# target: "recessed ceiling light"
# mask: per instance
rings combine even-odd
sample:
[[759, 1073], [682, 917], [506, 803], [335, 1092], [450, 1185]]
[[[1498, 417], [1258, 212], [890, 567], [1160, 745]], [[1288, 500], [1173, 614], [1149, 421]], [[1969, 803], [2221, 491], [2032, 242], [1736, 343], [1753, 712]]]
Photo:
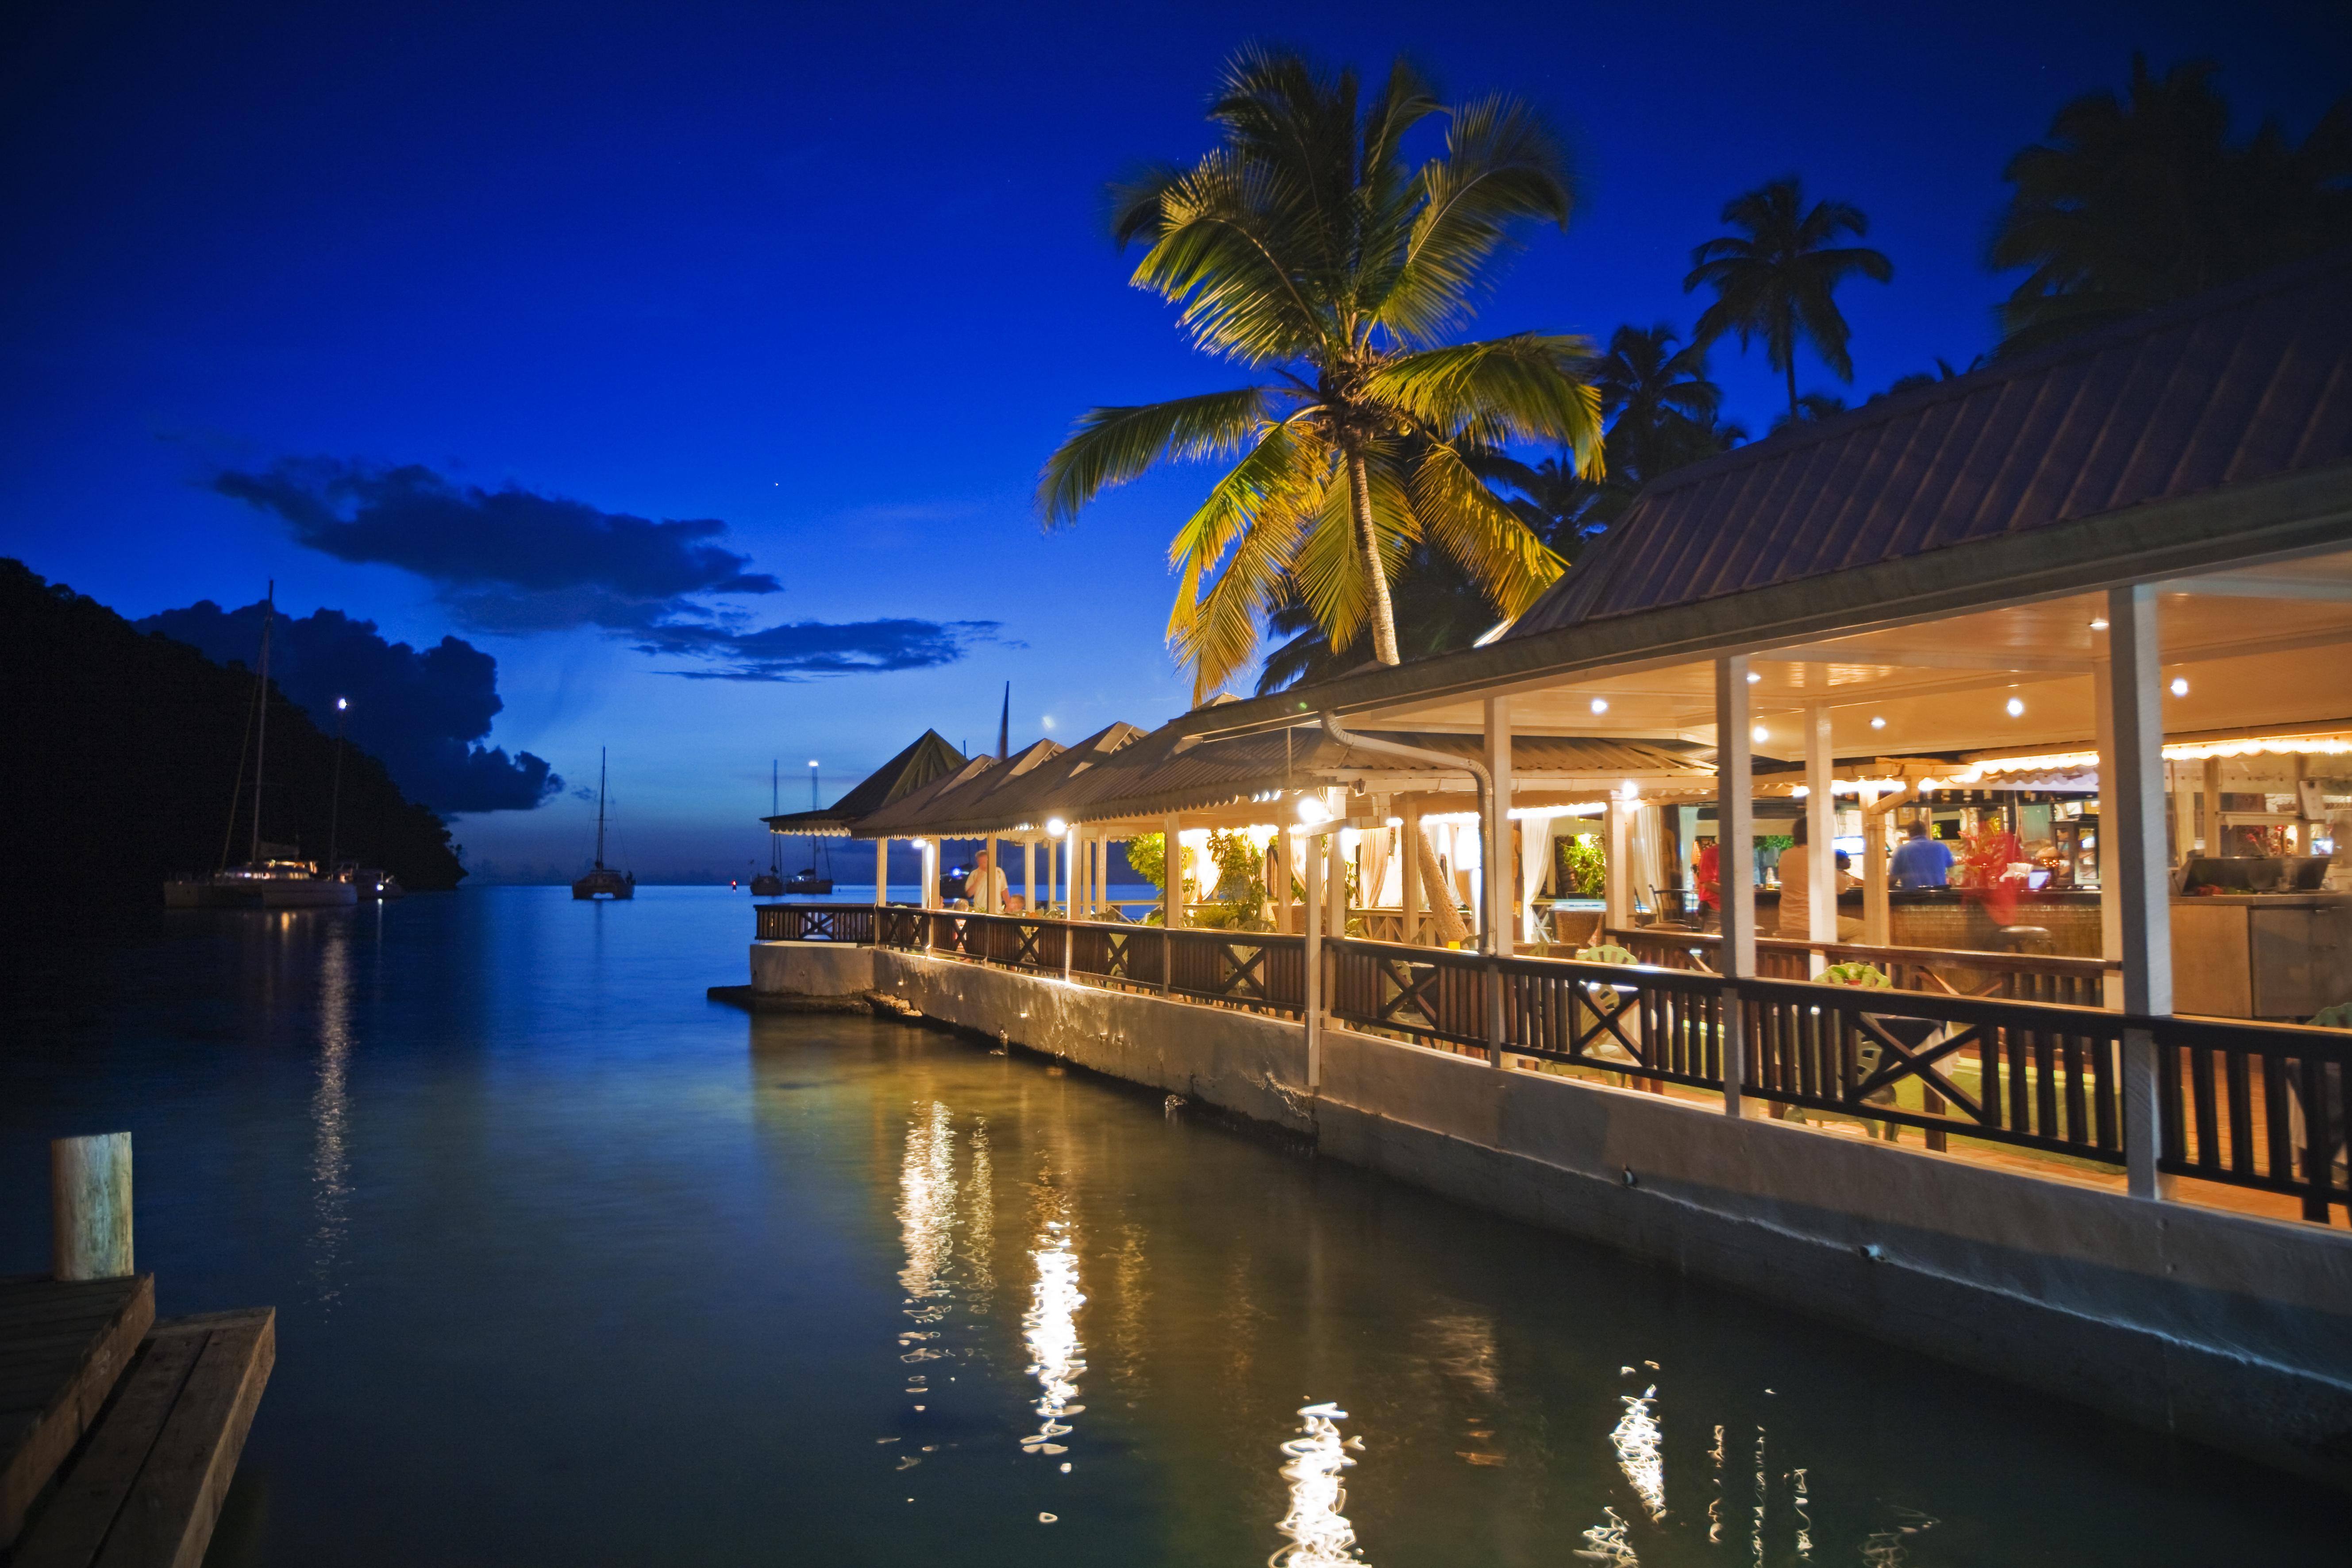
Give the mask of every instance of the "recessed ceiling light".
[[1595, 697], [1591, 701], [1590, 706], [1591, 713], [1598, 715], [1607, 712], [1610, 705], [1605, 699]]
[[2097, 631], [2104, 631], [2108, 629], [2109, 623], [2105, 617], [2095, 617], [2088, 623], [2091, 630]]
[[1752, 740], [1757, 743], [1763, 743], [1769, 740], [1769, 730], [1763, 725], [1759, 724], [1753, 727], [1751, 733]]
[[2025, 710], [2025, 704], [2021, 698], [2012, 697], [2006, 701], [2006, 710], [2012, 718], [2021, 716]]
[[1869, 721], [1870, 727], [1875, 730], [1883, 730], [1886, 724], [1885, 719], [1882, 716], [1874, 716]]
[[1759, 672], [1750, 670], [1746, 678], [1749, 684], [1760, 683], [1762, 678]]
[[2189, 683], [2184, 677], [2175, 677], [2169, 684], [2170, 693], [2177, 698], [2184, 697], [2188, 694], [2189, 688]]

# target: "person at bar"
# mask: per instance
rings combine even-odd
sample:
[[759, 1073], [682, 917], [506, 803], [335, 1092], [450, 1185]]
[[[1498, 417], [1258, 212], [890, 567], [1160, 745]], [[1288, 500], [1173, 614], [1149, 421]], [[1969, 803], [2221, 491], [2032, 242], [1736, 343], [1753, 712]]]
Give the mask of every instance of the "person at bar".
[[1895, 850], [1891, 862], [1891, 885], [1900, 889], [1946, 887], [1954, 858], [1948, 847], [1928, 836], [1926, 822], [1915, 818], [1906, 826], [1906, 840]]
[[[1809, 837], [1808, 823], [1801, 817], [1793, 825], [1793, 845], [1780, 858], [1779, 871], [1780, 891], [1778, 932], [1782, 938], [1810, 939], [1810, 863], [1805, 852]], [[1837, 922], [1837, 941], [1853, 941], [1861, 932], [1862, 921], [1857, 918], [1840, 916]], [[1832, 897], [1859, 883], [1841, 867], [1833, 870]]]

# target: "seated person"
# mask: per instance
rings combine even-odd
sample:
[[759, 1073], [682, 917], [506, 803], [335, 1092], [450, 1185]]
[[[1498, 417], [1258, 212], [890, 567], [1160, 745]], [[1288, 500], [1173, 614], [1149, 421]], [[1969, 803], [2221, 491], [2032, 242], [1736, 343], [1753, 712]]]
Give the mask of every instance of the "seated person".
[[1897, 847], [1892, 858], [1890, 876], [1891, 885], [1898, 889], [1940, 888], [1947, 886], [1954, 858], [1948, 847], [1928, 837], [1927, 824], [1916, 819], [1907, 824], [1906, 841]]
[[[1808, 940], [1811, 935], [1810, 857], [1807, 852], [1809, 823], [1801, 817], [1794, 823], [1792, 847], [1782, 853], [1779, 862], [1780, 893], [1778, 934], [1784, 939]], [[1862, 921], [1857, 918], [1839, 916], [1835, 941], [1853, 941], [1861, 932]], [[1857, 885], [1856, 879], [1842, 869], [1833, 870], [1832, 888], [1840, 892]]]

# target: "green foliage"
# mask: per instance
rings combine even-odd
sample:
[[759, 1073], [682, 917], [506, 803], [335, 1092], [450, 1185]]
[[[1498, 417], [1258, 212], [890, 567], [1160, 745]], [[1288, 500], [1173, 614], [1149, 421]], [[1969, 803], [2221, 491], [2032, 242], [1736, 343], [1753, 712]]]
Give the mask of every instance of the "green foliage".
[[1885, 973], [1866, 963], [1849, 962], [1827, 965], [1816, 978], [1821, 984], [1840, 984], [1868, 989], [1891, 989], [1891, 981]]
[[1630, 965], [1638, 963], [1640, 960], [1635, 953], [1621, 945], [1611, 943], [1578, 950], [1574, 955], [1576, 961], [1615, 965]]
[[[1167, 460], [1237, 458], [1170, 545], [1180, 586], [1166, 634], [1202, 700], [1252, 659], [1265, 615], [1285, 601], [1302, 606], [1333, 648], [1367, 635], [1375, 658], [1402, 658], [1389, 584], [1419, 545], [1443, 553], [1504, 614], [1522, 611], [1557, 578], [1564, 563], [1474, 471], [1473, 453], [1529, 439], [1562, 447], [1584, 474], [1601, 473], [1599, 399], [1581, 375], [1591, 347], [1580, 339], [1533, 333], [1446, 344], [1493, 280], [1499, 257], [1531, 225], [1567, 223], [1574, 200], [1566, 161], [1532, 110], [1503, 97], [1445, 107], [1402, 61], [1369, 93], [1351, 71], [1320, 72], [1297, 53], [1248, 48], [1229, 62], [1210, 111], [1219, 143], [1192, 167], [1157, 166], [1113, 191], [1115, 238], [1147, 247], [1131, 280], [1174, 304], [1199, 349], [1268, 374], [1260, 384], [1144, 407], [1100, 407], [1084, 416], [1045, 464], [1036, 500], [1049, 527], [1069, 522], [1102, 491]], [[1409, 165], [1402, 143], [1413, 125], [1440, 113], [1448, 120], [1444, 154]]]
[[1770, 367], [1785, 373], [1790, 415], [1801, 415], [1793, 357], [1800, 341], [1808, 343], [1840, 380], [1853, 380], [1848, 325], [1834, 301], [1834, 289], [1856, 273], [1886, 283], [1893, 276], [1892, 261], [1877, 250], [1832, 245], [1843, 233], [1860, 237], [1867, 231], [1867, 217], [1850, 203], [1830, 200], [1806, 206], [1798, 179], [1777, 180], [1732, 199], [1722, 210], [1722, 221], [1742, 232], [1708, 240], [1695, 249], [1685, 291], [1708, 284], [1717, 295], [1695, 325], [1694, 342], [1707, 345], [1727, 333], [1736, 333], [1744, 350], [1754, 337], [1763, 338]]
[[1139, 834], [1128, 840], [1125, 852], [1128, 864], [1134, 873], [1163, 892], [1167, 887], [1164, 836], [1160, 834]]
[[2243, 145], [2229, 142], [2230, 107], [2210, 83], [2218, 68], [2209, 60], [2181, 64], [2159, 79], [2136, 54], [2125, 98], [2102, 89], [2061, 108], [2043, 141], [2015, 154], [2003, 173], [2015, 188], [1990, 244], [1992, 267], [2031, 268], [2000, 310], [2002, 354], [2023, 353], [2262, 270], [2352, 243], [2352, 97], [2338, 99], [2299, 147], [2267, 122]]
[[1596, 835], [1583, 834], [1560, 838], [1555, 842], [1559, 874], [1557, 884], [1566, 896], [1583, 898], [1605, 897], [1606, 877], [1606, 851]]

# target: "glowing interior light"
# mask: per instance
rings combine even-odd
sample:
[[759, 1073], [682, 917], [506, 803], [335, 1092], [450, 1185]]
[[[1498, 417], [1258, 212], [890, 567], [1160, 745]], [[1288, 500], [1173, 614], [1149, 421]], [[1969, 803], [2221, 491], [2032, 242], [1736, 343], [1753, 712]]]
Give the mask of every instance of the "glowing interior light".
[[347, 710], [349, 706], [348, 699], [343, 698], [337, 698], [335, 705], [339, 711]]
[[1752, 684], [1759, 683], [1762, 679], [1760, 672], [1751, 670], [1746, 677], [1748, 683]]
[[1331, 819], [1331, 811], [1318, 795], [1308, 794], [1301, 795], [1297, 808], [1297, 816], [1302, 824], [1311, 826], [1320, 825]]
[[2094, 618], [2088, 623], [2091, 630], [2097, 631], [2104, 631], [2107, 629], [2109, 623], [2105, 618]]
[[2007, 713], [2013, 718], [2022, 716], [2025, 710], [2025, 704], [2021, 698], [2012, 697], [2007, 700], [2005, 706]]
[[2175, 677], [2169, 684], [2169, 690], [2175, 698], [2186, 697], [2189, 689], [2186, 677]]
[[1058, 816], [1047, 818], [1045, 828], [1049, 836], [1059, 838], [1067, 833], [1067, 823]]
[[1591, 713], [1598, 715], [1604, 713], [1609, 710], [1609, 704], [1605, 699], [1595, 697], [1591, 701], [1590, 706]]
[[1883, 730], [1886, 724], [1885, 719], [1882, 716], [1874, 716], [1869, 721], [1871, 728], [1874, 730]]
[[1803, 799], [1810, 796], [1810, 785], [1801, 785], [1794, 786], [1791, 792], [1792, 798]]
[[1769, 732], [1764, 725], [1759, 724], [1753, 727], [1751, 733], [1752, 740], [1757, 743], [1765, 743], [1769, 739]]

